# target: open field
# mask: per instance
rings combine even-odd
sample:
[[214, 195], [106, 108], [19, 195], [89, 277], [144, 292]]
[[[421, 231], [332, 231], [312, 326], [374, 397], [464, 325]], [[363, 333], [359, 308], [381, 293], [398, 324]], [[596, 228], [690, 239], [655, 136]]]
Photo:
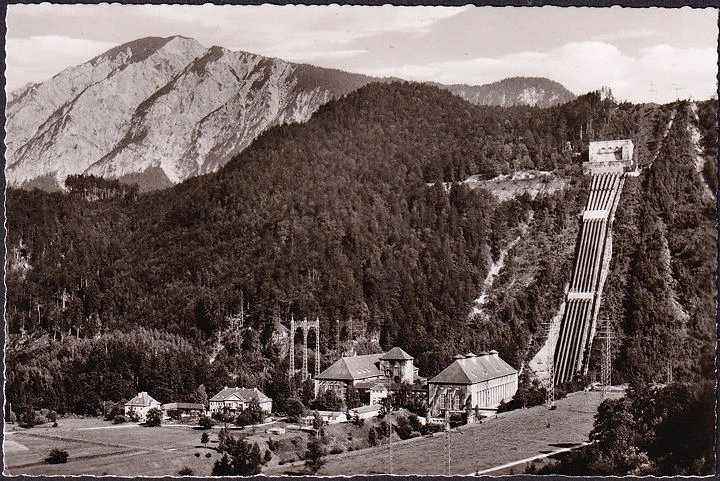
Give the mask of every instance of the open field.
[[[186, 426], [165, 426], [149, 428], [134, 423], [117, 425], [96, 419], [59, 419], [57, 429], [43, 425], [28, 429], [6, 425], [5, 440], [5, 474], [36, 474], [151, 475], [174, 475], [185, 466], [191, 467], [196, 475], [209, 475], [214, 461], [220, 455], [213, 450], [204, 448], [200, 443], [201, 432]], [[43, 463], [52, 448], [65, 449], [69, 454], [68, 463], [52, 465]], [[212, 453], [211, 458], [206, 458], [205, 453]], [[201, 453], [200, 458], [193, 455], [197, 452]]]
[[[84, 419], [60, 419], [58, 428], [53, 428], [48, 424], [29, 429], [5, 425], [5, 474], [60, 475], [70, 474], [149, 476], [175, 475], [185, 466], [191, 468], [195, 475], [208, 476], [219, 455], [212, 447], [217, 445], [217, 427], [211, 430], [210, 442], [207, 449], [200, 444], [201, 431], [185, 425], [166, 425], [150, 428], [132, 423], [117, 425], [96, 418]], [[541, 406], [502, 414], [479, 425], [463, 426], [451, 432], [451, 446], [452, 474], [467, 474], [576, 445], [586, 440], [593, 423], [593, 417], [602, 398], [599, 392], [582, 392], [557, 402], [558, 409], [553, 411]], [[433, 436], [394, 442], [392, 448], [393, 474], [447, 474], [446, 434], [440, 433]], [[359, 450], [326, 457], [328, 464], [318, 473], [327, 475], [380, 474], [390, 472], [389, 447], [385, 446]], [[278, 453], [274, 453], [272, 462], [262, 471], [268, 475], [303, 471], [302, 461], [280, 465]], [[267, 446], [265, 442], [270, 436], [264, 433], [267, 425], [255, 429], [233, 430], [242, 437], [249, 436], [249, 442], [258, 442], [263, 453]], [[69, 457], [67, 464], [48, 465], [43, 461], [53, 447], [67, 450]], [[287, 438], [286, 444], [291, 445], [306, 435], [288, 430], [287, 435], [271, 436], [276, 441]], [[524, 464], [490, 473], [494, 475], [524, 472]], [[335, 425], [329, 431], [335, 431], [345, 425]], [[613, 397], [622, 395], [614, 392]]]
[[[213, 449], [217, 444], [218, 426], [209, 431], [210, 441], [207, 448], [201, 445], [200, 439], [203, 432], [187, 425], [165, 424], [159, 427], [146, 427], [133, 423], [115, 425], [97, 418], [80, 419], [58, 419], [59, 427], [53, 428], [47, 424], [28, 429], [13, 425], [5, 425], [5, 474], [41, 474], [64, 475], [70, 474], [113, 475], [177, 475], [179, 470], [186, 466], [192, 469], [195, 475], [202, 476], [210, 475], [214, 463], [221, 455]], [[254, 428], [241, 429], [230, 426], [233, 434], [259, 444], [262, 453], [267, 447], [266, 440], [272, 437], [264, 432], [268, 426], [261, 425]], [[65, 449], [70, 455], [66, 464], [47, 465], [44, 460], [53, 448]], [[290, 430], [284, 435], [272, 435], [276, 442], [288, 437], [288, 444], [301, 434]], [[278, 464], [279, 458], [274, 455], [269, 465]], [[210, 452], [210, 458], [205, 457]]]
[[[497, 419], [489, 419], [478, 425], [467, 425], [451, 432], [451, 475], [464, 475], [582, 443], [587, 440], [597, 408], [603, 398], [600, 392], [582, 392], [557, 401], [557, 410], [551, 411], [542, 406], [500, 414]], [[447, 439], [444, 432], [431, 436], [392, 443], [392, 474], [447, 475]], [[327, 457], [327, 464], [317, 474], [326, 475], [379, 474], [390, 473], [390, 452], [387, 444], [379, 447]], [[271, 467], [263, 471], [268, 474], [278, 474], [302, 471], [301, 462], [290, 465]], [[494, 475], [524, 472], [524, 464], [519, 466], [490, 473]], [[620, 397], [622, 393], [610, 393], [611, 397]]]

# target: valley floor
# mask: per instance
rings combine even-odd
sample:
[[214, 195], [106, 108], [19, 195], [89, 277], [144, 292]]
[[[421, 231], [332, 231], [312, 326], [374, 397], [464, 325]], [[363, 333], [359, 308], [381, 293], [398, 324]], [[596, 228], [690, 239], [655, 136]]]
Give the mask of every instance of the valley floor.
[[[167, 425], [151, 428], [132, 423], [117, 425], [95, 418], [83, 419], [59, 419], [56, 429], [44, 424], [28, 430], [6, 423], [4, 445], [5, 475], [101, 475], [152, 476], [175, 475], [184, 467], [190, 467], [195, 475], [208, 476], [220, 454], [216, 452], [218, 427], [214, 428], [207, 448], [199, 444], [201, 432], [186, 425]], [[509, 412], [484, 420], [482, 424], [464, 426], [452, 431], [450, 436], [452, 475], [465, 475], [569, 447], [577, 446], [587, 440], [597, 408], [603, 398], [600, 392], [581, 392], [557, 401], [557, 409], [552, 411], [543, 406]], [[392, 446], [392, 474], [447, 474], [447, 438], [445, 433], [438, 433], [433, 436], [394, 442]], [[390, 473], [390, 453], [387, 444], [377, 447], [352, 451], [326, 457], [327, 464], [317, 474], [326, 475], [379, 474]], [[280, 465], [274, 454], [272, 462], [262, 470], [265, 475], [304, 473], [303, 461]], [[54, 447], [65, 450], [70, 454], [66, 464], [45, 464], [44, 459]], [[492, 475], [524, 472], [526, 462], [512, 467], [491, 472]], [[252, 438], [262, 442], [266, 436], [262, 427]], [[622, 392], [613, 392], [608, 396], [619, 397]], [[298, 435], [287, 432], [289, 437]]]

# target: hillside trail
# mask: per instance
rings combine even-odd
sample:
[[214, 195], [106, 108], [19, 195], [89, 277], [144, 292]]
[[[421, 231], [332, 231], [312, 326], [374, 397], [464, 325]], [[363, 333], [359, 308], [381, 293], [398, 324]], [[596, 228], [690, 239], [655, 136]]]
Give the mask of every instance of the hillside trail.
[[481, 295], [474, 300], [472, 309], [468, 316], [470, 318], [483, 313], [483, 307], [487, 302], [490, 289], [491, 290], [495, 280], [504, 267], [506, 256], [527, 233], [530, 224], [534, 217], [534, 211], [530, 210], [527, 221], [521, 222], [518, 226], [521, 233], [516, 237], [502, 249], [497, 260], [492, 262], [482, 285]]

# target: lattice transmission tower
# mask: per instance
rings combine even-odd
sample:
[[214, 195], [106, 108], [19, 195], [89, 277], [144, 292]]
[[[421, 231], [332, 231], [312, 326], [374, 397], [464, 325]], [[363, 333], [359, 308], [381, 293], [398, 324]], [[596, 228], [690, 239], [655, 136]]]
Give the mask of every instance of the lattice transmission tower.
[[548, 380], [546, 390], [546, 404], [549, 409], [554, 405], [555, 399], [555, 393], [554, 389], [555, 385], [555, 379], [554, 358], [558, 335], [558, 324], [551, 321], [547, 323], [547, 341], [546, 364], [548, 372]]
[[601, 376], [602, 393], [603, 397], [607, 394], [608, 389], [612, 383], [612, 341], [615, 337], [612, 326], [611, 321], [608, 319], [601, 321], [601, 325], [597, 337], [602, 343]]

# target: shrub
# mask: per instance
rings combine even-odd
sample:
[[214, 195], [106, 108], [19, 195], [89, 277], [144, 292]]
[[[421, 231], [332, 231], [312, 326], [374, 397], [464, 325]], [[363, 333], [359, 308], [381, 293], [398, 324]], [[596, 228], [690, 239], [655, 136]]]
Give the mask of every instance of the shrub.
[[57, 413], [53, 410], [49, 410], [45, 416], [49, 422], [51, 422], [56, 423], [57, 419]]
[[163, 413], [158, 407], [154, 407], [147, 412], [145, 426], [151, 427], [160, 426], [162, 421]]
[[167, 411], [167, 414], [171, 419], [176, 420], [180, 420], [182, 413], [179, 409], [172, 409]]
[[209, 458], [213, 455], [212, 454], [208, 452], [208, 453], [205, 454], [206, 459], [207, 458]]
[[264, 459], [265, 463], [270, 462], [272, 458], [272, 453], [268, 450], [266, 450], [264, 454]]
[[344, 450], [341, 446], [334, 446], [334, 447], [330, 449], [330, 454], [339, 454], [345, 451]]
[[242, 427], [254, 424], [254, 420], [253, 418], [249, 413], [245, 412], [241, 412], [237, 417], [235, 420], [235, 424]]
[[201, 436], [201, 441], [200, 439], [201, 444], [205, 445], [206, 446], [209, 441], [209, 435], [207, 432], [203, 432]]
[[194, 455], [196, 457], [200, 457], [200, 453], [199, 452], [195, 452]]
[[115, 416], [113, 420], [113, 424], [120, 424], [124, 423], [128, 421], [128, 419], [125, 415], [119, 414]]
[[413, 431], [421, 432], [422, 428], [422, 424], [419, 419], [417, 414], [411, 413], [407, 418], [410, 425]]
[[17, 421], [17, 417], [15, 413], [11, 410], [8, 410], [6, 416], [6, 421], [10, 423], [14, 423]]
[[29, 428], [42, 423], [43, 420], [40, 419], [40, 417], [32, 407], [28, 406], [29, 407], [24, 408], [20, 417], [21, 423], [23, 427], [27, 427]]
[[122, 404], [118, 403], [117, 404], [112, 402], [107, 402], [104, 404], [105, 412], [105, 420], [109, 421], [114, 420], [116, 416], [120, 414], [124, 414], [124, 408]]
[[401, 439], [408, 439], [412, 437], [414, 433], [412, 428], [408, 420], [405, 416], [398, 416], [396, 425], [395, 430]]
[[421, 432], [423, 435], [436, 433], [439, 432], [443, 431], [445, 428], [443, 424], [439, 423], [432, 423], [428, 422], [421, 428]]
[[178, 473], [179, 475], [184, 476], [191, 476], [195, 473], [194, 472], [190, 467], [184, 466]]
[[198, 423], [203, 430], [211, 429], [213, 425], [213, 420], [209, 417], [205, 415], [204, 415], [199, 418], [199, 419]]
[[67, 451], [55, 448], [50, 451], [49, 456], [45, 460], [46, 463], [51, 464], [57, 464], [66, 463], [69, 455], [68, 455]]

